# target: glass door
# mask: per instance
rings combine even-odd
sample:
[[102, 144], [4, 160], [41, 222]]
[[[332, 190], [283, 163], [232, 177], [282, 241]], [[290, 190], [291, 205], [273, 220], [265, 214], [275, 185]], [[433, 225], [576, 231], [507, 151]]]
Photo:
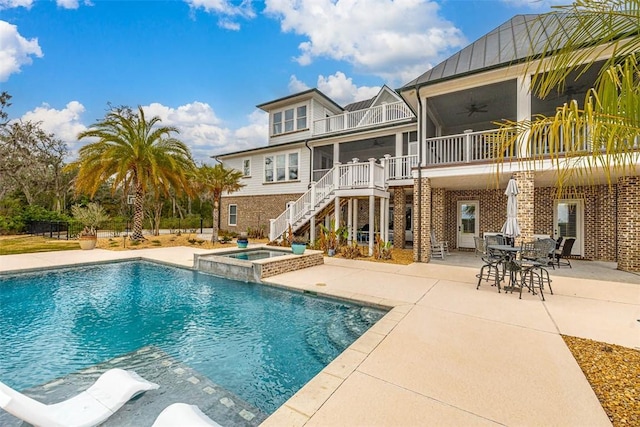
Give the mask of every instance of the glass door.
[[560, 237], [575, 237], [576, 240], [572, 249], [572, 255], [582, 256], [583, 252], [583, 227], [584, 205], [583, 200], [577, 200], [557, 200], [555, 204], [554, 215], [554, 237], [556, 240]]
[[474, 237], [479, 235], [479, 220], [478, 222], [479, 205], [479, 201], [458, 201], [457, 206], [458, 227], [457, 236], [457, 247], [462, 248], [475, 248]]

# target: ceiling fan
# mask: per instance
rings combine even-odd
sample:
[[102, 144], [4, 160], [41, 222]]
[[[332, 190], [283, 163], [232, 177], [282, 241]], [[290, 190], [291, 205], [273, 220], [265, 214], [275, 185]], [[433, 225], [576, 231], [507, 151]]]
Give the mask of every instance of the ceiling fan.
[[555, 99], [558, 99], [564, 97], [566, 102], [568, 102], [573, 99], [575, 99], [577, 95], [585, 93], [586, 85], [581, 84], [579, 85], [569, 85], [564, 88], [564, 90], [558, 90]]
[[465, 114], [469, 117], [476, 113], [484, 113], [488, 112], [487, 108], [487, 104], [481, 104], [473, 102], [470, 103], [470, 104], [464, 107], [466, 111], [464, 111], [457, 114]]

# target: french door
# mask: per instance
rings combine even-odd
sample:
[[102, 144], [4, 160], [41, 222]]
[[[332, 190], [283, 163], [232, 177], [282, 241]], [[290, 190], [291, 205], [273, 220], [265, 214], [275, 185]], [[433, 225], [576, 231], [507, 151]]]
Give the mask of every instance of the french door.
[[458, 201], [457, 206], [457, 223], [458, 227], [457, 236], [457, 247], [462, 248], [474, 248], [475, 246], [474, 237], [479, 235], [479, 201]]
[[560, 237], [576, 237], [572, 250], [572, 255], [582, 256], [584, 252], [584, 200], [567, 199], [565, 200], [556, 200], [554, 208], [554, 238], [557, 239]]

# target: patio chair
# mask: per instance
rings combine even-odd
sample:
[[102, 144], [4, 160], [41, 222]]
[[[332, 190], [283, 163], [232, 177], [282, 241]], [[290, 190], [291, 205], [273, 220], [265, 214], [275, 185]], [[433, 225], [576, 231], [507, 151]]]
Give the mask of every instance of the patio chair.
[[95, 426], [103, 422], [112, 415], [134, 396], [146, 391], [157, 389], [159, 386], [142, 378], [132, 371], [127, 371], [120, 369], [110, 369], [101, 375], [96, 382], [85, 391], [67, 400], [55, 404], [47, 405], [30, 398], [0, 382], [0, 407], [9, 413], [35, 426], [58, 427], [84, 427]]
[[565, 238], [565, 239], [560, 248], [555, 250], [555, 258], [556, 264], [558, 268], [562, 265], [568, 266], [572, 268], [570, 261], [568, 258], [571, 254], [572, 248], [575, 242], [576, 238], [573, 237]]
[[502, 272], [500, 266], [505, 262], [505, 256], [501, 254], [486, 253], [482, 258], [484, 263], [480, 271], [476, 276], [478, 280], [476, 289], [478, 290], [482, 281], [484, 280], [488, 282], [493, 281], [492, 286], [496, 286], [499, 294], [501, 291], [500, 283], [503, 279], [504, 275], [504, 268]]
[[449, 252], [448, 243], [446, 240], [441, 241], [437, 241], [435, 234], [435, 232], [432, 228], [431, 232], [431, 236], [432, 246], [434, 241], [435, 242], [439, 245], [442, 245], [444, 251], [448, 256]]
[[205, 415], [197, 406], [184, 403], [175, 403], [170, 405], [162, 411], [156, 419], [152, 427], [180, 427], [184, 426], [195, 427], [221, 427], [220, 425]]
[[501, 235], [487, 235], [489, 236], [485, 236], [485, 246], [494, 245], [503, 245], [506, 243], [506, 239]]
[[486, 255], [486, 253], [485, 242], [483, 238], [476, 236], [474, 236], [475, 254], [476, 257], [479, 253], [481, 256]]
[[523, 243], [522, 260], [520, 264], [521, 272], [521, 276], [520, 299], [522, 294], [522, 288], [527, 287], [529, 291], [535, 295], [535, 288], [539, 289], [542, 300], [545, 301], [543, 290], [546, 283], [552, 295], [553, 295], [550, 276], [546, 268], [550, 263], [549, 252], [556, 242], [550, 239], [552, 246], [547, 242], [543, 241], [539, 241]]

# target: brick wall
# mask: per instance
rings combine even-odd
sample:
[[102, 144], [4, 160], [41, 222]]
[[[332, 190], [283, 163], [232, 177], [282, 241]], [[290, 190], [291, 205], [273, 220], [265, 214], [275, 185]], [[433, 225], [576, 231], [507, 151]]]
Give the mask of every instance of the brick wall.
[[[250, 228], [256, 229], [263, 226], [265, 231], [265, 236], [268, 236], [270, 224], [269, 220], [277, 218], [286, 208], [286, 202], [297, 200], [302, 194], [283, 194], [279, 195], [259, 196], [228, 196], [222, 198], [221, 209], [221, 229], [236, 232], [243, 232]], [[237, 204], [237, 226], [228, 226], [228, 206], [231, 204]]]
[[318, 265], [322, 265], [324, 261], [323, 253], [319, 251], [309, 251], [307, 250], [303, 256], [288, 257], [285, 259], [272, 259], [261, 264], [256, 264], [260, 271], [259, 275], [261, 279], [288, 272], [302, 269]]
[[431, 194], [432, 200], [432, 209], [431, 226], [435, 232], [436, 240], [439, 241], [447, 240], [445, 235], [446, 223], [446, 215], [445, 188], [432, 188]]
[[617, 210], [618, 214], [617, 223], [617, 244], [618, 268], [627, 271], [640, 271], [640, 176], [631, 176], [619, 178], [617, 184]]
[[449, 248], [457, 248], [457, 203], [460, 201], [479, 201], [479, 231], [481, 236], [486, 232], [499, 232], [503, 226], [506, 216], [507, 199], [504, 193], [504, 189], [496, 189], [494, 190], [466, 190], [446, 191], [445, 200], [446, 208], [444, 222], [447, 226], [445, 230], [445, 238], [449, 243]]
[[395, 188], [393, 191], [393, 200], [394, 204], [393, 217], [394, 215], [393, 222], [394, 233], [393, 248], [404, 248], [405, 242], [405, 233], [404, 233], [406, 221], [405, 211], [406, 195], [404, 188]]
[[534, 203], [535, 201], [534, 171], [521, 171], [515, 173], [514, 177], [517, 181], [519, 193], [517, 197], [518, 205], [517, 217], [520, 228], [520, 236], [516, 238], [516, 243], [519, 244], [533, 240], [534, 228], [534, 219], [536, 211]]
[[[431, 256], [430, 241], [431, 213], [431, 182], [429, 178], [424, 178], [420, 179], [414, 179], [413, 202], [413, 228], [414, 232], [413, 251], [413, 258], [415, 262], [428, 262]], [[418, 205], [421, 205], [421, 215], [419, 215], [419, 210]], [[418, 230], [421, 230], [421, 236], [417, 236]], [[421, 197], [418, 196], [421, 190]]]

